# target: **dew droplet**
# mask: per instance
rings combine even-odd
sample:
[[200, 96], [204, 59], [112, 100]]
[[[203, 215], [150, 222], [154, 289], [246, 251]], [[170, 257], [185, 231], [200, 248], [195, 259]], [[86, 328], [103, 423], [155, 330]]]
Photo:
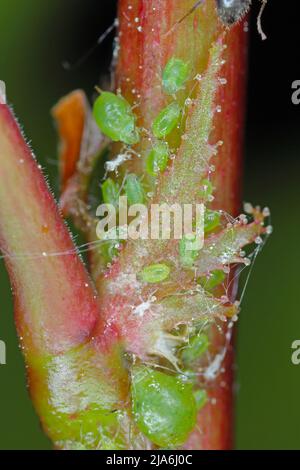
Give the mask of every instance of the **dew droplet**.
[[270, 225], [266, 227], [266, 232], [268, 235], [272, 234], [273, 230], [273, 226]]
[[251, 203], [244, 203], [244, 211], [249, 214], [252, 214], [253, 212], [253, 207]]
[[222, 77], [219, 78], [219, 83], [222, 85], [226, 85], [227, 83], [227, 79]]

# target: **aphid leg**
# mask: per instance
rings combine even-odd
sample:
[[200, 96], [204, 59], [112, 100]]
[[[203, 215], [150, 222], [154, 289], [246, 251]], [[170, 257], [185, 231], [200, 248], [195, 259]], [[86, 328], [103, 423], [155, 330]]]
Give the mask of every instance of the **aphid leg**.
[[268, 0], [261, 0], [262, 3], [260, 9], [257, 19], [257, 27], [258, 31], [261, 36], [262, 40], [266, 40], [267, 38], [267, 37], [263, 31], [261, 22], [262, 16], [263, 13], [266, 6]]

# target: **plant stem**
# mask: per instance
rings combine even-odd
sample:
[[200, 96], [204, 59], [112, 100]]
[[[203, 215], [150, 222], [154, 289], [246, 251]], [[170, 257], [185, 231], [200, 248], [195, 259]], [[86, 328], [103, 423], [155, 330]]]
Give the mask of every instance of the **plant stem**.
[[[172, 56], [179, 57], [190, 64], [193, 75], [203, 75], [208, 64], [210, 48], [223, 29], [215, 11], [215, 0], [206, 0], [201, 7], [179, 24], [178, 22], [194, 4], [194, 0], [186, 0], [179, 2], [172, 0], [120, 0], [119, 5], [120, 37], [120, 48], [117, 66], [117, 82], [124, 96], [132, 103], [136, 103], [136, 112], [140, 118], [139, 124], [148, 130], [154, 118], [165, 103], [165, 96], [162, 91], [161, 82], [161, 72], [167, 61]], [[246, 21], [243, 21], [224, 32], [224, 43], [227, 47], [223, 57], [225, 61], [219, 76], [225, 85], [218, 88], [216, 102], [219, 111], [214, 116], [214, 130], [210, 136], [210, 142], [224, 142], [212, 162], [216, 168], [213, 177], [213, 183], [216, 189], [213, 207], [221, 208], [235, 216], [240, 208], [241, 202], [241, 178], [244, 112], [244, 103], [246, 72], [247, 42]], [[185, 448], [202, 449], [229, 449], [232, 445], [232, 385], [233, 377], [232, 368], [234, 357], [230, 346], [223, 363], [224, 372], [212, 383], [209, 393], [212, 399], [198, 415], [199, 431], [194, 431]], [[143, 167], [143, 158], [149, 145], [146, 135], [139, 149], [143, 157], [124, 164], [123, 171], [132, 171], [139, 172]], [[180, 96], [181, 104], [188, 97], [195, 93], [191, 87]], [[179, 145], [181, 129], [173, 139], [174, 148]], [[217, 351], [221, 336], [215, 332], [215, 347]], [[152, 184], [150, 178], [148, 182], [150, 189]]]

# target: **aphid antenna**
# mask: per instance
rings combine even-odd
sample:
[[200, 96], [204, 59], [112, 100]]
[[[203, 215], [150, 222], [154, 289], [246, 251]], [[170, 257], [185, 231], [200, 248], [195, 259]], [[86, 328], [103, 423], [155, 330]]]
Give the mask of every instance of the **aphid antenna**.
[[99, 95], [103, 93], [103, 90], [97, 85], [95, 86], [94, 87], [94, 88]]
[[42, 259], [46, 257], [48, 258], [52, 257], [69, 256], [79, 253], [80, 254], [91, 251], [98, 248], [98, 246], [108, 242], [104, 240], [95, 240], [97, 241], [90, 242], [74, 247], [74, 249], [58, 252], [37, 252], [39, 253], [34, 252], [28, 253], [30, 252], [24, 253], [13, 253], [11, 254], [2, 250], [4, 254], [0, 256], [0, 260], [3, 259]]
[[122, 182], [120, 186], [119, 194], [121, 194], [122, 190], [123, 191], [126, 181], [127, 177], [129, 173], [130, 172], [126, 169]]
[[[177, 368], [178, 366], [174, 368], [171, 368], [155, 362], [149, 361], [143, 361], [144, 364], [154, 368], [156, 369], [160, 369], [165, 370], [168, 372], [173, 373], [171, 374], [176, 374], [176, 371], [179, 372], [183, 375], [184, 373], [185, 372], [178, 368]], [[150, 373], [149, 371], [148, 373]]]
[[197, 9], [204, 1], [205, 0], [198, 0], [190, 9], [177, 23], [177, 25], [181, 23]]
[[171, 27], [164, 36], [166, 37], [173, 32], [176, 27], [178, 26], [195, 11], [204, 1], [205, 0], [198, 0], [189, 10], [186, 14]]
[[86, 61], [95, 51], [109, 35], [114, 29], [118, 27], [118, 21], [117, 17], [114, 21], [104, 32], [97, 40], [95, 44], [84, 54], [75, 62], [71, 63], [67, 61], [63, 61], [62, 65], [65, 70], [70, 71], [71, 71], [78, 68], [86, 62]]
[[[268, 39], [262, 28], [262, 16], [265, 8], [267, 4], [268, 0], [259, 0], [261, 1], [261, 5], [259, 13], [257, 17], [257, 28], [258, 32], [263, 40], [264, 40]], [[179, 25], [197, 9], [204, 1], [205, 0], [199, 0], [191, 7], [187, 13], [170, 28], [165, 35], [166, 36], [167, 36], [173, 32], [175, 28]]]

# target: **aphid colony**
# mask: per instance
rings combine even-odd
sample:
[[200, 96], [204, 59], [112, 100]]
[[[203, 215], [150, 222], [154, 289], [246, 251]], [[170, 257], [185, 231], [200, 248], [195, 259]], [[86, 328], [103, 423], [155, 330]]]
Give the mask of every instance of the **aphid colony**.
[[[137, 144], [140, 140], [140, 135], [141, 131], [136, 127], [136, 118], [129, 104], [122, 96], [109, 92], [102, 92], [95, 102], [93, 111], [95, 119], [101, 131], [113, 141], [117, 141], [122, 142], [127, 145], [132, 145]], [[157, 139], [148, 155], [146, 162], [146, 170], [150, 175], [154, 176], [160, 171], [164, 171], [167, 165], [169, 157], [169, 150], [167, 142], [164, 140], [174, 129], [178, 123], [182, 112], [181, 108], [177, 102], [173, 101], [160, 112], [153, 122], [152, 127], [152, 134]], [[188, 64], [179, 59], [171, 58], [164, 69], [162, 81], [164, 92], [169, 95], [174, 95], [181, 89], [188, 78], [189, 74], [189, 69]]]
[[[140, 430], [153, 442], [159, 446], [175, 447], [181, 445], [196, 424], [197, 411], [205, 405], [207, 398], [205, 389], [194, 390], [192, 379], [188, 382], [175, 375], [168, 375], [145, 366], [136, 366], [132, 372], [132, 395], [133, 411]], [[94, 117], [101, 131], [112, 140], [129, 146], [137, 144], [140, 140], [142, 131], [136, 126], [136, 118], [129, 103], [121, 96], [110, 92], [102, 92], [95, 102], [93, 111]], [[170, 158], [169, 146], [166, 139], [177, 126], [183, 111], [177, 101], [173, 100], [160, 112], [153, 121], [151, 129], [153, 144], [146, 158], [145, 169], [150, 176], [155, 177], [166, 169]], [[177, 92], [183, 88], [190, 75], [189, 65], [178, 58], [172, 57], [165, 66], [162, 75], [162, 86], [165, 93], [174, 99]], [[198, 361], [208, 348], [209, 340], [205, 332], [196, 334], [183, 350], [181, 363], [188, 368]], [[147, 265], [136, 275], [142, 283], [153, 285], [167, 280], [170, 275], [170, 267], [163, 263]], [[126, 175], [123, 188], [129, 204], [145, 203], [146, 195], [140, 179], [137, 175], [131, 173]], [[192, 268], [199, 254], [198, 250], [191, 250], [191, 243], [195, 242], [194, 237], [184, 236], [179, 242], [179, 256], [183, 268]], [[121, 190], [120, 184], [108, 177], [102, 185], [103, 202], [117, 206]], [[220, 212], [207, 210], [205, 214], [205, 234], [213, 231], [220, 223]], [[210, 200], [213, 190], [211, 182], [204, 178], [198, 192], [204, 200]], [[225, 273], [217, 271], [211, 274], [207, 288], [212, 288], [224, 281]], [[112, 240], [110, 247], [110, 256], [117, 255], [116, 244]], [[208, 282], [205, 277], [202, 283]]]
[[[129, 103], [120, 95], [109, 92], [102, 92], [95, 102], [93, 110], [94, 117], [101, 131], [113, 141], [122, 143], [128, 146], [136, 145], [140, 140], [142, 132], [136, 125], [136, 118]], [[166, 139], [177, 126], [182, 114], [182, 108], [175, 99], [158, 113], [152, 124], [152, 146], [146, 158], [145, 169], [150, 176], [155, 177], [166, 169], [170, 158], [170, 149]], [[167, 63], [162, 74], [162, 86], [165, 93], [169, 96], [174, 98], [177, 92], [181, 91], [189, 77], [190, 73], [188, 64], [176, 57], [172, 57]], [[131, 173], [126, 175], [123, 187], [129, 205], [146, 203], [146, 194], [140, 179], [137, 175]], [[118, 201], [121, 191], [120, 185], [109, 177], [102, 185], [102, 194], [104, 203], [111, 204], [117, 208]], [[192, 266], [194, 260], [199, 252], [190, 250], [189, 246], [194, 240], [185, 236], [180, 242], [180, 256], [183, 266]], [[205, 234], [213, 230], [220, 224], [220, 215], [217, 211], [205, 210]], [[203, 179], [199, 194], [203, 199], [209, 201], [212, 196], [213, 188], [211, 182], [207, 179]], [[114, 248], [117, 244], [111, 241], [109, 250], [112, 255], [116, 255], [117, 251]]]
[[[204, 236], [207, 243], [202, 251], [194, 247], [195, 235], [186, 235], [178, 241], [178, 257], [176, 262], [184, 273], [193, 273], [198, 269], [199, 273], [198, 277], [193, 278], [191, 290], [174, 293], [159, 305], [155, 300], [148, 300], [140, 305], [132, 305], [132, 315], [142, 322], [144, 314], [152, 308], [158, 308], [163, 317], [165, 308], [170, 319], [175, 308], [180, 318], [186, 308], [189, 321], [180, 319], [178, 331], [165, 330], [158, 324], [157, 329], [160, 334], [151, 354], [170, 362], [175, 370], [170, 374], [147, 365], [139, 358], [133, 360], [131, 375], [131, 395], [133, 416], [138, 429], [155, 445], [165, 448], [173, 448], [182, 445], [196, 425], [197, 413], [208, 401], [205, 383], [199, 384], [197, 371], [209, 360], [210, 330], [215, 310], [221, 309], [224, 317], [228, 307], [228, 317], [235, 315], [238, 310], [237, 306], [223, 307], [230, 300], [223, 295], [230, 263], [246, 263], [241, 253], [241, 248], [254, 240], [257, 235], [263, 233], [264, 217], [259, 210], [254, 211], [255, 222], [248, 225], [241, 220], [237, 220], [227, 226], [222, 211], [206, 209], [204, 220]], [[183, 110], [176, 99], [176, 95], [185, 85], [190, 76], [189, 65], [180, 59], [173, 56], [167, 63], [162, 74], [162, 86], [164, 91], [170, 98], [170, 103], [159, 112], [152, 122], [151, 131], [147, 131], [146, 137], [151, 136], [152, 147], [146, 155], [144, 168], [150, 177], [155, 178], [165, 171], [170, 161], [171, 154], [167, 139], [179, 123]], [[126, 151], [140, 142], [145, 131], [137, 126], [137, 119], [129, 103], [120, 95], [109, 92], [102, 92], [95, 102], [93, 111], [94, 117], [101, 131], [113, 141], [129, 146]], [[147, 203], [147, 194], [140, 177], [133, 173], [128, 173], [121, 185], [109, 177], [102, 185], [103, 202], [117, 206], [121, 191], [126, 194], [129, 205]], [[171, 263], [163, 260], [142, 266], [139, 272], [135, 273], [138, 284], [154, 291], [170, 281], [173, 274]], [[213, 201], [213, 184], [203, 173], [199, 186], [199, 197], [204, 203]], [[108, 262], [118, 254], [118, 239], [106, 246]], [[202, 308], [203, 316], [193, 319]], [[122, 228], [118, 226], [116, 233]]]

